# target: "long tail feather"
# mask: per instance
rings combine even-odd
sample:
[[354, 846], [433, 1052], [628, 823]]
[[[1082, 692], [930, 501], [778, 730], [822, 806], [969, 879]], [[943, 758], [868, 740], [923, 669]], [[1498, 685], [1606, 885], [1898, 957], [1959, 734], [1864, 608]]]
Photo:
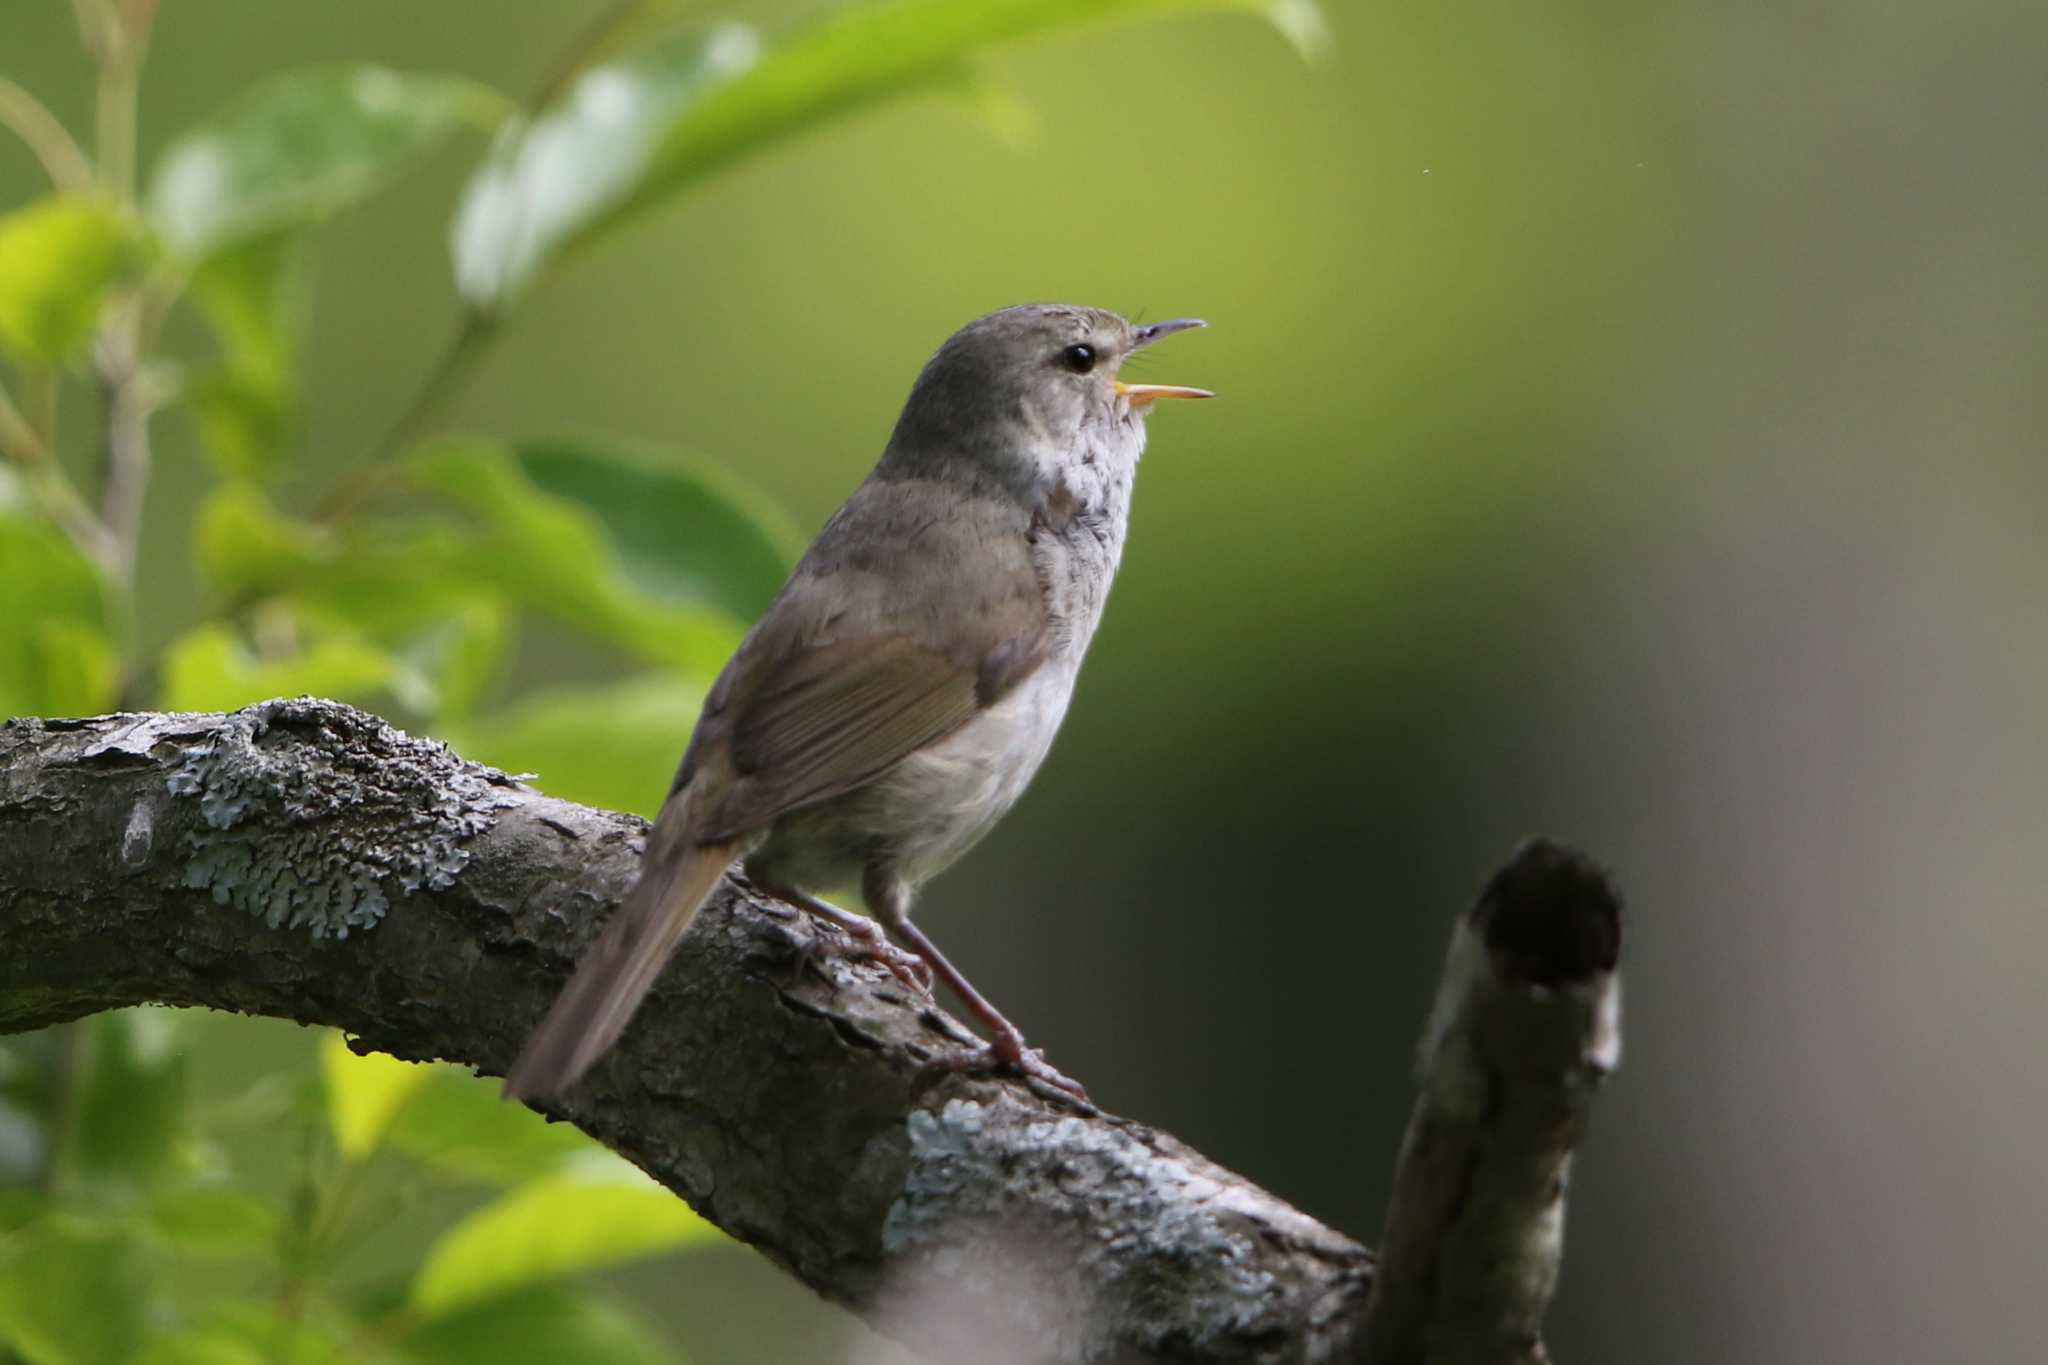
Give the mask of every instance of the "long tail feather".
[[575, 1083], [622, 1033], [706, 898], [737, 853], [732, 843], [691, 844], [673, 837], [673, 827], [663, 830], [680, 812], [666, 811], [651, 838], [650, 856], [640, 878], [528, 1042], [506, 1078], [502, 1094], [515, 1100], [559, 1093]]

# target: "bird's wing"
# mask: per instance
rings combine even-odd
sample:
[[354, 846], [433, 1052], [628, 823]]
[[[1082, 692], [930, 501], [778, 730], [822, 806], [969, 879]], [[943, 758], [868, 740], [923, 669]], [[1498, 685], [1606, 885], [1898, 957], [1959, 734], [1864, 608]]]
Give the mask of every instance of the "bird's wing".
[[[836, 522], [715, 687], [678, 783], [719, 748], [731, 784], [698, 815], [697, 839], [728, 839], [762, 827], [783, 813], [855, 789], [910, 754], [951, 734], [1034, 672], [1051, 648], [1052, 632], [1043, 592], [1021, 531], [970, 514], [917, 524], [914, 536], [890, 539], [890, 573], [875, 573], [835, 548]], [[869, 504], [849, 505], [864, 514], [856, 543], [871, 547], [891, 530], [891, 508]]]

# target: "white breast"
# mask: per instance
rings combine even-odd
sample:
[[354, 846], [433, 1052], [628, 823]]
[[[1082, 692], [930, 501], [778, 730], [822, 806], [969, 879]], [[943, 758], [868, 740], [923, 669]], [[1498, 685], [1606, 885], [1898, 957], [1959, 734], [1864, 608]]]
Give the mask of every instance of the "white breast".
[[889, 831], [902, 875], [916, 885], [937, 874], [966, 852], [1017, 801], [1044, 760], [1071, 700], [1078, 660], [1050, 660], [1008, 695], [943, 741], [904, 759], [865, 790], [862, 815], [876, 829]]

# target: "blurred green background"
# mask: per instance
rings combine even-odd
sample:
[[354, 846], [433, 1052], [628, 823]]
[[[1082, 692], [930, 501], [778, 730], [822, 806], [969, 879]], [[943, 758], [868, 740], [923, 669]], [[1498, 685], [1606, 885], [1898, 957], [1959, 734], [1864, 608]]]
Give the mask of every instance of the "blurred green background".
[[[960, 322], [1007, 303], [1046, 298], [1211, 321], [1150, 359], [1145, 378], [1216, 388], [1222, 401], [1157, 414], [1120, 585], [1062, 737], [1031, 795], [977, 854], [929, 889], [920, 918], [979, 984], [1109, 1108], [1166, 1128], [1351, 1234], [1373, 1241], [1410, 1089], [1408, 1065], [1452, 916], [1520, 838], [1542, 831], [1580, 844], [1613, 869], [1629, 900], [1627, 1052], [1577, 1168], [1552, 1349], [1561, 1361], [2034, 1359], [2048, 1192], [2048, 1007], [2037, 984], [2048, 935], [2037, 871], [2048, 799], [2048, 165], [2048, 11], [2037, 4], [1328, 4], [1333, 47], [1311, 64], [1255, 19], [1213, 13], [1005, 47], [987, 67], [1036, 114], [1031, 136], [1003, 138], [947, 99], [900, 101], [781, 147], [573, 261], [528, 299], [450, 405], [446, 425], [518, 438], [601, 431], [688, 448], [747, 482], [808, 535], [867, 470], [922, 359]], [[321, 238], [304, 349], [306, 467], [278, 495], [299, 510], [392, 419], [457, 322], [445, 228], [481, 145], [459, 138]], [[596, 7], [550, 0], [280, 6], [164, 0], [142, 89], [142, 159], [258, 77], [301, 64], [363, 59], [527, 92]], [[695, 1360], [891, 1360], [888, 1350], [738, 1246], [642, 1265], [617, 1277]], [[166, 418], [142, 549], [141, 634], [158, 643], [188, 626], [200, 598], [189, 523], [210, 480], [187, 422]], [[52, 0], [5, 0], [0, 67], [82, 127], [93, 88], [68, 9]], [[202, 1088], [311, 1046], [297, 1031], [220, 1019], [198, 1036]], [[605, 674], [606, 660], [544, 630], [526, 635], [507, 692]], [[0, 139], [0, 212], [41, 192], [33, 160]], [[671, 764], [691, 720], [670, 708], [643, 747]], [[808, 5], [735, 6], [771, 26]]]

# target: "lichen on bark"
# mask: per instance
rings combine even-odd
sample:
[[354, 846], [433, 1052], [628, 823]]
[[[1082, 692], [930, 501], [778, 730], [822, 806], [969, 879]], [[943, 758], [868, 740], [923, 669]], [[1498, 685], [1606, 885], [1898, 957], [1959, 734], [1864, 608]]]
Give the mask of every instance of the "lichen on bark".
[[[272, 927], [304, 929], [316, 938], [341, 938], [376, 927], [391, 903], [391, 891], [446, 890], [469, 862], [468, 841], [490, 827], [513, 779], [494, 769], [463, 763], [443, 744], [416, 738], [348, 708], [304, 698], [268, 702], [237, 712], [203, 738], [175, 744], [183, 755], [164, 784], [173, 796], [197, 801], [203, 820], [187, 834], [182, 886], [210, 892], [216, 902], [257, 916]], [[308, 765], [295, 747], [268, 742], [274, 728], [323, 734], [336, 748], [333, 762]]]

